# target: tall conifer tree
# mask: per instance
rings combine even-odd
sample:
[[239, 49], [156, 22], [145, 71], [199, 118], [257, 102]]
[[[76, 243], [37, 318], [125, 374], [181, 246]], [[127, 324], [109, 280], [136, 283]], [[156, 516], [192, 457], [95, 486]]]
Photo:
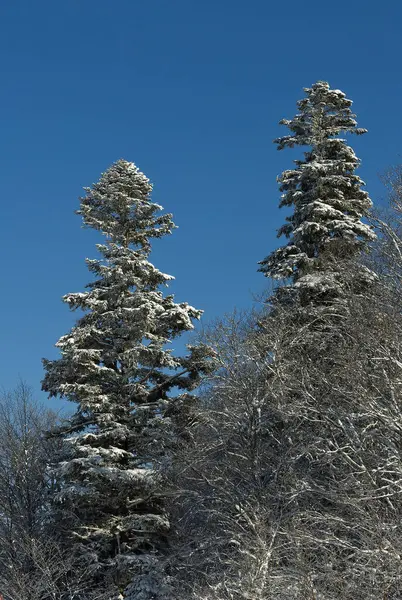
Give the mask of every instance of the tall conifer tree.
[[165, 545], [169, 527], [155, 465], [166, 453], [166, 447], [175, 441], [175, 427], [203, 373], [210, 369], [211, 352], [203, 345], [189, 347], [189, 355], [177, 357], [169, 347], [170, 342], [193, 327], [192, 320], [200, 318], [202, 312], [185, 303], [176, 304], [172, 295], [163, 295], [159, 288], [168, 284], [172, 277], [161, 272], [148, 261], [152, 240], [170, 234], [174, 226], [170, 214], [160, 215], [161, 207], [150, 200], [152, 187], [147, 177], [132, 163], [120, 159], [104, 173], [98, 183], [87, 189], [77, 213], [83, 217], [84, 226], [94, 228], [107, 236], [107, 242], [96, 246], [103, 257], [99, 260], [87, 260], [88, 268], [96, 276], [86, 292], [67, 294], [63, 299], [73, 310], [80, 309], [85, 312], [70, 332], [57, 342], [62, 357], [57, 360], [44, 360], [45, 374], [43, 389], [53, 396], [64, 398], [76, 404], [76, 412], [57, 433], [65, 439], [65, 455], [57, 466], [61, 488], [58, 498], [64, 512], [72, 515], [70, 532], [77, 552], [92, 566], [94, 587], [109, 579], [116, 583], [116, 596], [130, 583], [127, 597], [143, 600], [169, 598], [169, 583], [158, 562], [158, 556]]
[[287, 244], [274, 251], [260, 263], [260, 269], [266, 276], [281, 279], [290, 279], [293, 289], [298, 289], [303, 299], [329, 299], [342, 293], [342, 277], [340, 265], [356, 256], [375, 235], [369, 225], [362, 222], [362, 218], [367, 215], [372, 204], [367, 192], [363, 189], [364, 183], [355, 172], [360, 163], [353, 150], [339, 135], [343, 133], [361, 135], [367, 131], [358, 127], [351, 109], [352, 103], [342, 91], [330, 89], [328, 83], [319, 81], [310, 88], [305, 88], [306, 97], [297, 103], [300, 112], [291, 120], [283, 119], [280, 123], [288, 127], [290, 134], [274, 140], [279, 150], [299, 146], [311, 147], [304, 154], [304, 160], [295, 160], [295, 168], [285, 171], [278, 179], [282, 194], [280, 207], [289, 207], [294, 210], [286, 219], [287, 223], [279, 229], [278, 237], [283, 235], [289, 240]]

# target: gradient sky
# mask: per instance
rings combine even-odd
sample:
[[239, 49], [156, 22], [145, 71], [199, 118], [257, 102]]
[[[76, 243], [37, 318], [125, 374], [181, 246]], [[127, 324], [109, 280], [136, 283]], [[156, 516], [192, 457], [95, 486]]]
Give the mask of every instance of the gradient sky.
[[360, 173], [376, 203], [386, 196], [377, 175], [400, 161], [402, 112], [401, 37], [402, 4], [398, 1], [386, 2], [309, 0], [303, 3], [292, 0], [202, 0], [4, 0], [0, 3], [1, 119], [0, 151], [1, 165], [0, 189], [3, 257], [0, 300], [1, 362], [0, 387], [11, 388], [20, 377], [30, 383], [40, 398], [41, 357], [56, 357], [54, 342], [71, 327], [75, 317], [59, 299], [67, 292], [82, 291], [89, 278], [83, 259], [96, 256], [97, 234], [80, 228], [80, 218], [74, 215], [82, 187], [91, 184], [118, 157], [135, 162], [155, 184], [154, 199], [173, 214], [179, 229], [157, 245], [152, 260], [158, 268], [175, 276], [175, 298], [205, 309], [205, 322], [237, 307], [248, 307], [267, 284], [255, 265], [278, 244], [274, 233], [284, 219], [278, 208], [277, 174], [290, 167], [294, 154], [277, 151], [271, 140], [286, 131], [277, 125], [280, 118], [293, 116], [303, 88], [322, 78], [352, 97], [360, 126], [370, 129], [368, 135], [353, 139], [353, 145], [363, 164]]

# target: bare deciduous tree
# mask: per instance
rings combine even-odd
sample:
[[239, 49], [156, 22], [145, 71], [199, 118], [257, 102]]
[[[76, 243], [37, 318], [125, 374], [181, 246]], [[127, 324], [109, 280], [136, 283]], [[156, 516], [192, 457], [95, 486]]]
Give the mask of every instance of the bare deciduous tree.
[[235, 317], [220, 322], [206, 337], [221, 357], [221, 367], [207, 394], [193, 429], [193, 448], [184, 452], [175, 484], [179, 490], [175, 523], [178, 539], [178, 556], [173, 560], [180, 588], [199, 599], [240, 600], [297, 599], [332, 600], [399, 599], [402, 592], [402, 512], [400, 502], [402, 490], [402, 320], [392, 291], [380, 281], [370, 288], [320, 312], [318, 324], [313, 307], [311, 315], [285, 306], [246, 321]]

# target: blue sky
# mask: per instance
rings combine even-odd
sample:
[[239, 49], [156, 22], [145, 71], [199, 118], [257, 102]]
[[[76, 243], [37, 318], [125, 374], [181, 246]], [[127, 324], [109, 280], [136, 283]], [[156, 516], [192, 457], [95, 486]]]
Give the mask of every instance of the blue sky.
[[1, 121], [0, 152], [1, 163], [0, 192], [2, 212], [2, 290], [0, 295], [1, 365], [0, 385], [10, 389], [21, 376], [39, 393], [42, 374], [41, 357], [55, 357], [54, 342], [71, 327], [74, 318], [60, 299], [66, 292], [81, 291], [89, 279], [83, 259], [95, 256], [96, 234], [80, 228], [80, 218], [74, 215], [82, 187], [91, 184], [118, 157], [133, 161], [155, 182], [154, 198], [173, 214], [180, 229], [157, 246], [152, 258], [157, 267], [177, 277], [173, 288], [177, 299], [205, 309], [205, 322], [237, 307], [247, 307], [266, 284], [256, 265], [278, 242], [274, 234], [284, 218], [278, 209], [277, 175], [291, 165], [292, 153], [277, 151], [271, 140], [282, 133], [278, 119], [292, 116], [303, 88], [322, 78], [352, 97], [360, 125], [369, 129], [368, 135], [353, 139], [353, 146], [362, 160], [361, 172], [376, 203], [385, 196], [377, 174], [400, 161], [402, 112], [401, 35], [402, 6], [400, 2], [339, 1], [335, 3], [256, 0], [64, 0], [4, 0], [0, 4]]

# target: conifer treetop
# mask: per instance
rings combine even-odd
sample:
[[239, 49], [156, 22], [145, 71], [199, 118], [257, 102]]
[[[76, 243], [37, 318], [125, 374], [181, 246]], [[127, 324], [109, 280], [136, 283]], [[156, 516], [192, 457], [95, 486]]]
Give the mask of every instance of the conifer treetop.
[[367, 131], [357, 126], [356, 118], [351, 109], [352, 103], [341, 90], [331, 90], [328, 83], [319, 81], [310, 88], [305, 88], [306, 97], [297, 102], [299, 112], [292, 120], [284, 119], [279, 122], [288, 128], [292, 133], [274, 140], [279, 150], [289, 147], [310, 146], [304, 153], [304, 160], [295, 160], [295, 167], [284, 172], [278, 179], [281, 196], [280, 206], [293, 207], [293, 213], [286, 218], [286, 223], [278, 230], [278, 237], [285, 236], [289, 241], [260, 262], [260, 270], [267, 276], [279, 279], [290, 279], [293, 286], [322, 287], [323, 281], [328, 289], [339, 284], [335, 282], [337, 263], [356, 256], [375, 236], [370, 226], [360, 220], [367, 215], [372, 203], [367, 192], [363, 188], [365, 184], [355, 172], [360, 163], [353, 150], [339, 135], [343, 133], [361, 135]]
[[158, 204], [153, 202], [150, 197], [153, 187], [148, 178], [138, 168], [134, 163], [121, 159], [111, 166], [91, 188], [85, 188], [86, 196], [82, 197], [80, 209], [75, 212], [83, 217], [84, 226], [99, 230], [117, 244], [140, 246], [146, 253], [150, 251], [149, 239], [158, 238], [171, 233], [175, 226], [171, 214], [156, 215], [164, 208]]
[[303, 89], [307, 97], [296, 102], [300, 112], [292, 120], [282, 119], [279, 123], [288, 127], [293, 134], [274, 139], [274, 143], [278, 144], [278, 150], [297, 145], [309, 145], [314, 146], [328, 138], [344, 132], [360, 135], [367, 133], [367, 129], [357, 127], [356, 115], [352, 113], [352, 100], [346, 98], [345, 93], [337, 89], [332, 90], [326, 81], [318, 81], [309, 88]]

